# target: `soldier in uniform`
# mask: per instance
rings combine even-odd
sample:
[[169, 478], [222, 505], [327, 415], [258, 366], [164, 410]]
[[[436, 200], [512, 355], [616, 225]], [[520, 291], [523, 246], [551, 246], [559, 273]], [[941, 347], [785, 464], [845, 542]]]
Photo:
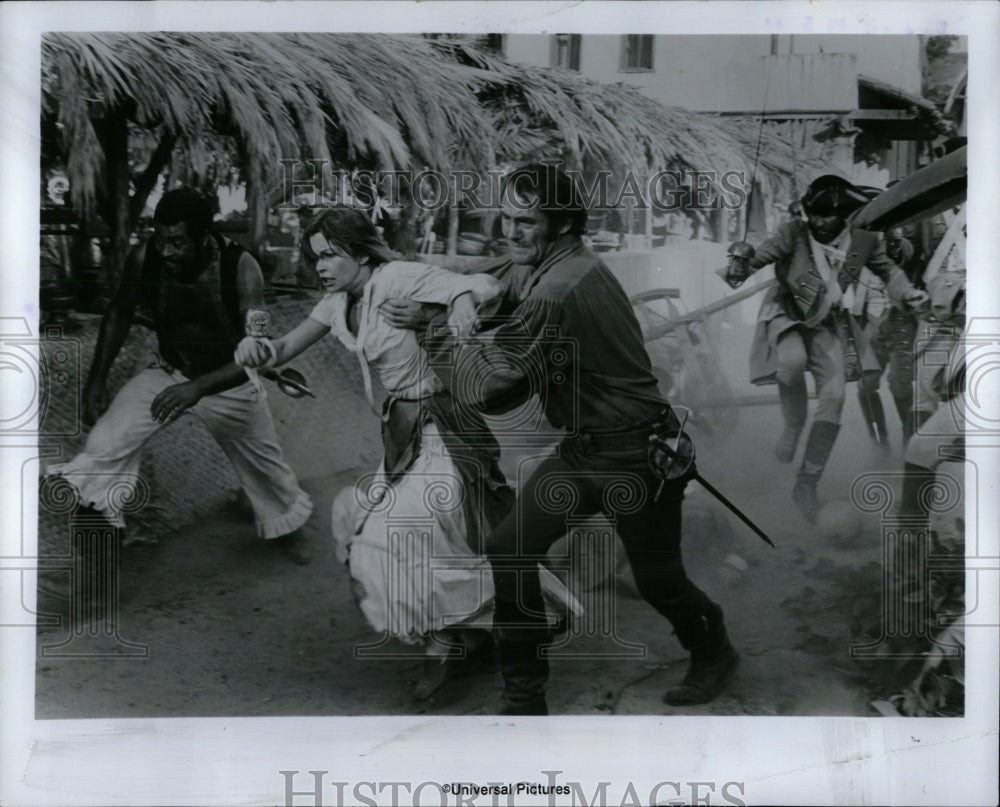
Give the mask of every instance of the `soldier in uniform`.
[[[243, 335], [266, 335], [268, 315], [263, 302], [263, 277], [257, 261], [241, 247], [212, 231], [212, 211], [208, 201], [192, 190], [180, 189], [165, 193], [154, 212], [155, 236], [130, 252], [122, 282], [104, 318], [84, 394], [84, 420], [93, 425], [83, 451], [68, 462], [48, 467], [48, 475], [58, 475], [75, 488], [83, 510], [102, 515], [116, 529], [124, 525], [110, 492], [116, 486], [134, 484], [143, 446], [155, 433], [187, 412], [199, 417], [231, 461], [252, 506], [259, 537], [274, 540], [296, 564], [309, 562], [300, 528], [310, 516], [313, 504], [284, 460], [262, 387], [233, 363], [233, 352]], [[159, 349], [157, 361], [130, 379], [110, 403], [105, 379], [128, 334], [136, 308], [141, 305], [153, 311]]]
[[[850, 310], [870, 350], [863, 350], [857, 390], [859, 402], [869, 433], [882, 450], [889, 448], [884, 409], [879, 391], [882, 376], [887, 373], [889, 389], [902, 425], [903, 445], [909, 440], [914, 430], [914, 343], [917, 333], [917, 318], [913, 313], [890, 305], [882, 282], [865, 267], [857, 279], [842, 277], [852, 301]], [[886, 254], [904, 273], [914, 286], [922, 289], [922, 275], [925, 264], [917, 255], [912, 243], [905, 237], [901, 228], [892, 228], [885, 233]]]
[[[735, 288], [754, 272], [773, 263], [778, 284], [770, 289], [762, 303], [750, 356], [751, 381], [756, 384], [778, 383], [784, 428], [774, 451], [779, 462], [790, 463], [794, 458], [809, 413], [805, 372], [813, 374], [818, 402], [793, 491], [793, 499], [806, 519], [814, 523], [820, 507], [816, 489], [839, 432], [846, 382], [844, 347], [838, 335], [838, 317], [847, 334], [854, 324], [843, 317], [845, 287], [866, 268], [883, 281], [892, 302], [918, 308], [927, 299], [887, 256], [881, 235], [850, 226], [850, 216], [869, 201], [864, 191], [836, 175], [824, 175], [812, 182], [801, 202], [806, 218], [783, 223], [775, 234], [756, 249], [742, 241], [731, 246], [726, 279]], [[857, 337], [851, 339], [855, 362], [864, 357]]]

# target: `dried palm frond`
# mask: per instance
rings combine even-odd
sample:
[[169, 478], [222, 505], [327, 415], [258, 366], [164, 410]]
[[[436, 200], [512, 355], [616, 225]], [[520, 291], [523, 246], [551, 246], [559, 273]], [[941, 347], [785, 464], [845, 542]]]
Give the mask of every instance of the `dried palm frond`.
[[76, 202], [88, 208], [95, 203], [105, 160], [99, 139], [100, 119], [124, 114], [139, 127], [179, 136], [179, 147], [202, 142], [209, 135], [233, 137], [265, 183], [279, 176], [281, 159], [329, 159], [329, 142], [346, 142], [348, 160], [363, 159], [385, 169], [409, 167], [413, 160], [447, 169], [456, 139], [485, 143], [492, 120], [480, 109], [475, 94], [481, 71], [443, 57], [422, 38], [365, 35], [192, 33], [48, 34], [43, 41], [43, 112], [55, 117], [61, 129]]

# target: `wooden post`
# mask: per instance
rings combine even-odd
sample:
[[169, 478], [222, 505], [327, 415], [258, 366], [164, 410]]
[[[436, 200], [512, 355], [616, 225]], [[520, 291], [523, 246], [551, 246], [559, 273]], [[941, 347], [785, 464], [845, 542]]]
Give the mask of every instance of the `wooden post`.
[[449, 181], [448, 186], [448, 206], [447, 229], [446, 255], [453, 256], [457, 254], [457, 247], [459, 223], [459, 203], [461, 201], [457, 198], [455, 184]]

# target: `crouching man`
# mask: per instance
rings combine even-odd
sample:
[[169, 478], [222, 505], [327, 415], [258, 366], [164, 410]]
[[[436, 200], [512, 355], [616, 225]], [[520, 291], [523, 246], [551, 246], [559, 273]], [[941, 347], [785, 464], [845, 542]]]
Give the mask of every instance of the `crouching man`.
[[[199, 417], [230, 460], [253, 509], [258, 535], [271, 540], [300, 565], [309, 561], [299, 529], [311, 516], [312, 504], [283, 458], [263, 388], [232, 362], [235, 347], [246, 334], [262, 335], [270, 318], [263, 305], [263, 277], [258, 263], [248, 252], [212, 231], [212, 210], [207, 200], [187, 188], [167, 192], [154, 210], [154, 237], [134, 248], [128, 258], [120, 286], [104, 317], [84, 395], [84, 421], [92, 427], [82, 452], [68, 462], [48, 467], [47, 475], [57, 475], [75, 488], [83, 512], [100, 513], [113, 527], [123, 528], [123, 518], [115, 503], [122, 500], [120, 485], [134, 485], [142, 448], [152, 435], [186, 413]], [[109, 404], [106, 378], [130, 330], [136, 308], [141, 305], [153, 312], [159, 350], [158, 359], [129, 380]]]

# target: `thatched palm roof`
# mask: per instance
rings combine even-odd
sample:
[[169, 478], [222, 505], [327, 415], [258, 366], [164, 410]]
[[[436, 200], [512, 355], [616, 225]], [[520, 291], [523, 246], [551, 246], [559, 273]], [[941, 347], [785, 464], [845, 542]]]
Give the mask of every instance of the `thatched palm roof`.
[[[45, 35], [42, 45], [43, 132], [58, 131], [77, 209], [88, 218], [98, 209], [112, 232], [108, 277], [119, 276], [132, 228], [166, 165], [199, 164], [220, 147], [237, 158], [249, 191], [251, 240], [256, 244], [265, 237], [268, 190], [281, 187], [284, 160], [319, 159], [342, 168], [354, 166], [383, 169], [482, 169], [555, 151], [577, 168], [628, 171], [687, 170], [754, 173], [753, 141], [744, 130], [734, 132], [708, 116], [662, 105], [631, 86], [598, 84], [571, 72], [516, 64], [466, 41], [415, 36], [258, 33], [77, 33]], [[782, 164], [763, 153], [755, 175], [765, 189]], [[134, 155], [139, 142], [147, 158], [144, 170]]]
[[120, 109], [142, 128], [171, 133], [190, 149], [209, 133], [231, 134], [267, 180], [277, 176], [278, 160], [305, 156], [329, 160], [331, 145], [344, 149], [340, 162], [361, 158], [382, 168], [407, 167], [416, 162], [439, 168], [483, 166], [494, 157], [516, 159], [545, 143], [555, 131], [570, 158], [595, 165], [650, 169], [751, 170], [751, 146], [707, 116], [666, 106], [625, 85], [602, 85], [570, 72], [516, 64], [466, 43], [406, 36], [314, 34], [164, 33], [120, 33], [112, 34], [51, 34], [43, 40], [44, 109], [59, 119], [69, 160], [69, 173], [78, 199], [92, 202], [99, 182], [102, 154], [92, 120]]
[[339, 137], [350, 160], [360, 154], [386, 168], [405, 167], [415, 158], [442, 169], [448, 165], [451, 137], [475, 139], [486, 125], [474, 95], [478, 71], [440, 57], [423, 38], [324, 34], [116, 33], [112, 34], [51, 34], [43, 39], [43, 110], [57, 117], [68, 156], [68, 169], [78, 201], [93, 202], [99, 180], [102, 156], [92, 119], [124, 110], [138, 126], [185, 137], [191, 142], [208, 133], [230, 133], [265, 177], [277, 175], [280, 159], [329, 158], [329, 140]]
[[484, 108], [495, 120], [492, 136], [495, 154], [515, 160], [523, 156], [523, 148], [551, 144], [544, 132], [556, 132], [570, 161], [627, 170], [684, 170], [715, 171], [744, 170], [749, 177], [754, 156], [745, 143], [720, 126], [717, 119], [681, 108], [667, 106], [627, 84], [604, 84], [585, 78], [572, 71], [512, 63], [497, 54], [461, 40], [437, 40], [435, 46], [467, 64], [485, 69], [493, 81], [479, 93]]

